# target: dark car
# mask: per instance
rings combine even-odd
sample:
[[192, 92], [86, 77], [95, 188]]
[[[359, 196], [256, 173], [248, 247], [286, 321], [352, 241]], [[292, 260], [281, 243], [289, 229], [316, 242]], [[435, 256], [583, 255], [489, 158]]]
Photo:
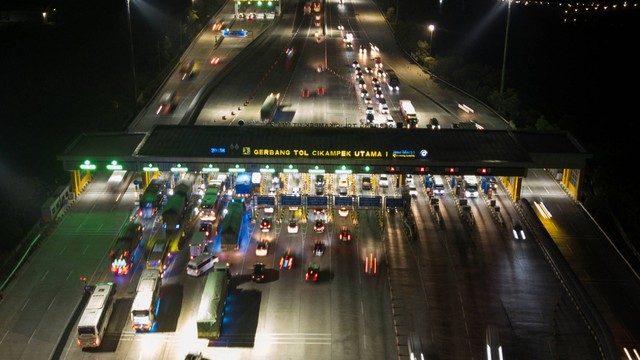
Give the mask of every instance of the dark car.
[[325, 224], [323, 220], [319, 219], [315, 221], [314, 227], [314, 231], [317, 233], [323, 233], [325, 230]]
[[432, 118], [429, 120], [429, 124], [426, 126], [430, 129], [435, 130], [439, 130], [440, 128], [439, 122], [436, 118]]
[[325, 249], [325, 245], [322, 241], [319, 241], [315, 242], [313, 250], [313, 255], [316, 256], [322, 256], [324, 253]]
[[185, 360], [202, 360], [203, 358], [202, 353], [200, 352], [197, 353], [193, 352], [194, 353], [190, 353], [185, 356]]
[[260, 224], [260, 228], [262, 232], [268, 232], [271, 228], [271, 220], [268, 218], [263, 218]]
[[285, 268], [290, 270], [292, 268], [293, 264], [293, 253], [291, 249], [287, 247], [287, 249], [282, 257], [280, 261], [280, 269]]
[[375, 119], [375, 118], [374, 114], [369, 113], [367, 114], [366, 115], [366, 119], [367, 123], [372, 123]]
[[339, 240], [344, 241], [349, 241], [351, 240], [351, 236], [350, 231], [346, 226], [343, 226], [339, 234]]
[[263, 282], [265, 279], [265, 267], [266, 267], [264, 263], [255, 263], [253, 269], [252, 280], [255, 282]]
[[513, 224], [512, 232], [513, 232], [514, 239], [519, 240], [525, 240], [526, 236], [524, 230], [520, 221], [516, 220]]
[[314, 282], [318, 280], [319, 272], [319, 265], [314, 263], [314, 264], [309, 265], [307, 272], [305, 276], [305, 280], [309, 281], [314, 281]]
[[182, 63], [180, 70], [181, 80], [186, 80], [190, 79], [193, 74], [195, 65], [195, 61], [193, 60], [186, 60], [186, 61]]

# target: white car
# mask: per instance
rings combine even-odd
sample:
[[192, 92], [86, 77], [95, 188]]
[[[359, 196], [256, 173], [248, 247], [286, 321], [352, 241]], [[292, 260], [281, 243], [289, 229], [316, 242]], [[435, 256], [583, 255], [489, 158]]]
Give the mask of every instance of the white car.
[[287, 227], [287, 232], [291, 234], [293, 234], [298, 233], [299, 229], [298, 223], [297, 220], [293, 219], [291, 219]]
[[390, 116], [388, 116], [386, 120], [386, 124], [388, 128], [396, 128], [396, 123], [392, 117]]
[[338, 212], [341, 217], [347, 217], [349, 215], [349, 211], [347, 207], [343, 206], [339, 208]]
[[388, 177], [386, 174], [381, 174], [379, 180], [379, 186], [383, 188], [387, 188], [389, 186]]
[[300, 188], [298, 187], [294, 187], [292, 190], [293, 195], [296, 196], [300, 196]]
[[410, 196], [415, 197], [419, 196], [418, 195], [418, 192], [414, 184], [412, 183], [410, 184], [409, 185], [409, 192]]
[[266, 256], [268, 252], [268, 241], [264, 240], [260, 241], [258, 241], [256, 245], [256, 256]]
[[407, 174], [405, 179], [405, 183], [408, 185], [413, 185], [414, 183], [413, 175], [411, 174]]

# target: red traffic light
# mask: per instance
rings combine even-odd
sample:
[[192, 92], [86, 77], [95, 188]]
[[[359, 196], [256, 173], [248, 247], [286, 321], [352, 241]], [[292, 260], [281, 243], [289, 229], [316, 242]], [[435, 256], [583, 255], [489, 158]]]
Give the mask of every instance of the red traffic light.
[[427, 167], [421, 166], [416, 168], [416, 172], [420, 174], [423, 174], [427, 173], [429, 169]]
[[447, 172], [450, 174], [456, 174], [458, 171], [458, 169], [453, 167], [451, 167], [447, 169]]
[[478, 174], [482, 175], [486, 175], [490, 173], [490, 169], [488, 168], [478, 168], [477, 171]]

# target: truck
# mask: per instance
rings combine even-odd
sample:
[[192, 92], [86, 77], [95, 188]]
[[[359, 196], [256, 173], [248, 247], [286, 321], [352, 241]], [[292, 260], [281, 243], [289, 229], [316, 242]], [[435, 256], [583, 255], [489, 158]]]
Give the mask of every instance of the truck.
[[148, 219], [154, 216], [160, 207], [162, 203], [163, 196], [162, 191], [164, 186], [163, 184], [163, 180], [159, 179], [153, 179], [144, 191], [141, 197], [140, 196], [138, 215], [139, 216], [145, 219]]
[[197, 318], [197, 337], [201, 339], [218, 339], [221, 333], [224, 311], [228, 291], [228, 287], [230, 276], [229, 267], [227, 263], [218, 262], [214, 264], [213, 271], [208, 274], [200, 302]]
[[261, 108], [260, 112], [260, 116], [263, 123], [268, 124], [273, 123], [278, 107], [278, 100], [281, 94], [270, 93], [266, 98]]
[[408, 127], [416, 128], [418, 121], [417, 114], [410, 100], [399, 100], [400, 110], [403, 117]]
[[390, 91], [399, 90], [399, 83], [400, 85], [399, 79], [397, 75], [393, 69], [387, 69], [386, 72], [386, 81], [390, 90]]
[[206, 251], [209, 245], [213, 240], [213, 223], [206, 221], [204, 221], [199, 224], [198, 229], [192, 236], [189, 243], [190, 255], [190, 259], [193, 259], [201, 254]]
[[134, 222], [129, 222], [123, 226], [118, 235], [115, 243], [110, 252], [110, 255], [112, 262], [110, 267], [113, 274], [122, 275], [128, 274], [133, 265], [135, 252], [143, 237], [143, 226]]
[[217, 183], [209, 183], [206, 190], [201, 202], [200, 207], [200, 211], [199, 216], [201, 220], [206, 221], [214, 221], [217, 219], [219, 208], [222, 202], [221, 188], [221, 184]]
[[247, 196], [251, 194], [251, 187], [252, 189], [251, 180], [252, 177], [250, 172], [242, 172], [237, 174], [235, 184], [235, 195], [240, 196]]
[[170, 230], [179, 230], [188, 207], [192, 189], [192, 183], [188, 180], [184, 179], [179, 181], [174, 190], [173, 195], [168, 198], [166, 206], [163, 209], [162, 214], [163, 228]]
[[222, 221], [222, 226], [220, 232], [221, 249], [224, 251], [227, 250], [238, 250], [241, 238], [241, 232], [244, 221], [244, 205], [242, 201], [234, 198], [227, 206], [227, 212]]
[[135, 296], [130, 313], [130, 317], [132, 328], [136, 331], [151, 331], [156, 318], [158, 307], [158, 297], [161, 284], [161, 276], [157, 269], [144, 269], [138, 283]]

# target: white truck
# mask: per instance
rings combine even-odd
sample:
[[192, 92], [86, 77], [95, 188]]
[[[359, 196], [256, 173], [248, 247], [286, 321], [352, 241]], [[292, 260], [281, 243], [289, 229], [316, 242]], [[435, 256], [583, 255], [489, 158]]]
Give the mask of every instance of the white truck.
[[416, 128], [418, 121], [417, 114], [410, 100], [399, 100], [400, 110], [403, 117], [408, 127]]

